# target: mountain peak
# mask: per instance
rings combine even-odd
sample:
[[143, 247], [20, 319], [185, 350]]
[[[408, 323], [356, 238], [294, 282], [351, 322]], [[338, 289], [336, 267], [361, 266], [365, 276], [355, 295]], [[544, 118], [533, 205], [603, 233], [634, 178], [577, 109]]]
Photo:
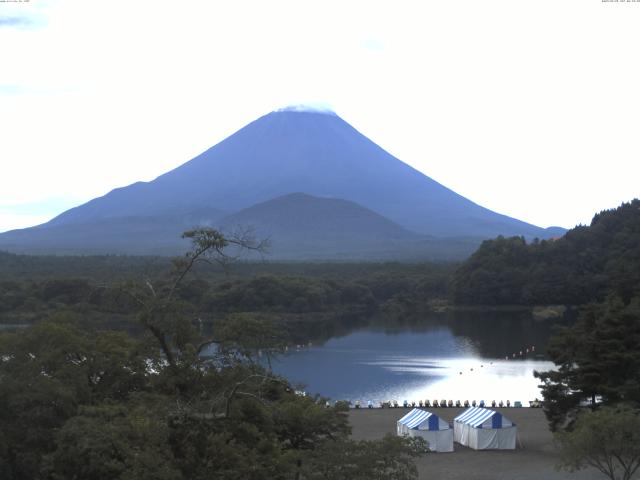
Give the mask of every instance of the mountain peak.
[[[104, 232], [113, 232], [122, 244], [132, 243], [132, 224], [138, 232], [146, 224], [147, 234], [138, 238], [170, 242], [175, 235], [176, 218], [192, 219], [191, 212], [220, 211], [230, 215], [285, 195], [277, 203], [290, 218], [295, 210], [297, 222], [309, 221], [308, 209], [314, 206], [329, 227], [346, 230], [348, 212], [355, 212], [353, 218], [368, 219], [366, 225], [395, 225], [387, 231], [396, 233], [399, 227], [420, 234], [441, 237], [494, 237], [498, 235], [548, 238], [556, 233], [493, 212], [466, 199], [394, 157], [354, 128], [324, 105], [305, 104], [287, 107], [261, 117], [183, 165], [150, 181], [116, 189], [106, 195], [63, 213], [46, 224], [22, 232], [18, 245], [25, 250], [28, 238], [33, 238], [31, 245], [51, 249], [55, 246], [67, 247], [78, 231], [94, 235], [81, 238], [84, 243], [96, 238], [96, 224], [101, 223]], [[327, 213], [334, 207], [344, 213], [342, 227]], [[0, 248], [13, 242], [15, 235], [2, 234], [0, 238]], [[214, 225], [216, 215], [208, 214], [194, 216]], [[370, 211], [366, 215], [356, 205]], [[265, 206], [272, 212], [274, 203]], [[287, 198], [291, 192], [303, 192]], [[372, 229], [379, 237], [381, 229]], [[258, 224], [259, 216], [251, 217]], [[161, 229], [154, 226], [164, 222]]]

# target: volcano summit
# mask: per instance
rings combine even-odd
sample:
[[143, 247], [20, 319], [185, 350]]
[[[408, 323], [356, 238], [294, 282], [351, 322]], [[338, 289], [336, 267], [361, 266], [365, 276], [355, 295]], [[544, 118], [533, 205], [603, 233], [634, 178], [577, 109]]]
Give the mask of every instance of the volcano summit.
[[[285, 109], [261, 117], [195, 158], [149, 182], [140, 182], [118, 189], [65, 212], [44, 225], [0, 234], [0, 249], [29, 253], [122, 253], [175, 254], [184, 249], [179, 233], [196, 225], [207, 225], [220, 228], [242, 221], [253, 223], [258, 236], [265, 234], [271, 237], [274, 258], [358, 258], [432, 258], [465, 256], [483, 239], [503, 235], [547, 238], [562, 233], [561, 228], [544, 229], [486, 209], [461, 196], [392, 156], [333, 113]], [[293, 215], [302, 220], [295, 225], [272, 220]], [[445, 254], [441, 246], [460, 246]], [[344, 243], [339, 247], [335, 241], [339, 236]]]

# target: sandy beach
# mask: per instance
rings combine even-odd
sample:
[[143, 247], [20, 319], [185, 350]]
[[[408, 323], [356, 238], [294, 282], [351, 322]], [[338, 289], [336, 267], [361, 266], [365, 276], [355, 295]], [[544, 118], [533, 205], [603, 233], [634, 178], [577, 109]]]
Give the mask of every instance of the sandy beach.
[[[497, 409], [518, 426], [517, 450], [513, 451], [476, 451], [454, 443], [454, 453], [428, 453], [417, 460], [420, 479], [450, 480], [558, 480], [562, 479], [591, 480], [604, 479], [602, 475], [594, 470], [571, 473], [556, 470], [557, 457], [553, 442], [553, 438], [541, 409], [521, 408]], [[386, 409], [353, 409], [350, 413], [350, 422], [353, 428], [352, 435], [354, 439], [378, 439], [387, 433], [396, 434], [396, 421], [410, 410], [404, 408]], [[463, 410], [458, 408], [434, 408], [430, 410], [449, 422]]]

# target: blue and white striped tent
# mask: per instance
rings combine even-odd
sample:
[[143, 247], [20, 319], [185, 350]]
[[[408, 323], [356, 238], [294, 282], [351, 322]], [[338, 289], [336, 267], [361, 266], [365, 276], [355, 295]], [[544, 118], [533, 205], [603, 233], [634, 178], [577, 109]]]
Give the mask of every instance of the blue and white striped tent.
[[492, 449], [515, 449], [516, 438], [517, 432], [516, 425], [505, 417], [499, 412], [488, 409], [477, 407], [473, 407], [464, 411], [454, 419], [454, 440], [461, 444], [477, 450]]
[[453, 431], [448, 423], [440, 418], [435, 414], [431, 412], [419, 409], [414, 409], [397, 421], [397, 434], [400, 436], [422, 437], [428, 442], [430, 451], [445, 452], [453, 452]]

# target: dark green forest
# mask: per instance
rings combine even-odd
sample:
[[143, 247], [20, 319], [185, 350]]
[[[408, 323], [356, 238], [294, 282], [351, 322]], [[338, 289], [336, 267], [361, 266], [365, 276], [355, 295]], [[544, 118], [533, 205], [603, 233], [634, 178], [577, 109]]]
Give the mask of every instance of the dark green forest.
[[553, 240], [538, 240], [528, 243], [521, 237], [499, 238], [483, 242], [480, 247], [455, 273], [451, 286], [451, 297], [456, 304], [483, 305], [581, 305], [591, 302], [601, 302], [612, 292], [627, 302], [640, 292], [640, 200], [636, 199], [615, 209], [603, 211], [595, 215], [590, 226], [579, 226], [567, 232], [563, 237]]
[[[193, 317], [198, 319], [204, 330], [211, 330], [214, 324], [232, 314], [245, 313], [260, 316], [282, 326], [289, 334], [291, 343], [323, 340], [381, 315], [387, 318], [395, 318], [430, 309], [433, 304], [446, 301], [448, 284], [454, 266], [450, 264], [354, 263], [250, 263], [238, 262], [226, 268], [206, 263], [197, 264], [176, 290], [176, 296]], [[11, 325], [30, 324], [48, 318], [62, 311], [93, 327], [135, 329], [136, 304], [126, 293], [129, 285], [143, 280], [163, 281], [171, 267], [170, 259], [159, 257], [119, 257], [115, 256], [61, 257], [48, 256], [36, 257], [0, 253], [0, 324]]]

